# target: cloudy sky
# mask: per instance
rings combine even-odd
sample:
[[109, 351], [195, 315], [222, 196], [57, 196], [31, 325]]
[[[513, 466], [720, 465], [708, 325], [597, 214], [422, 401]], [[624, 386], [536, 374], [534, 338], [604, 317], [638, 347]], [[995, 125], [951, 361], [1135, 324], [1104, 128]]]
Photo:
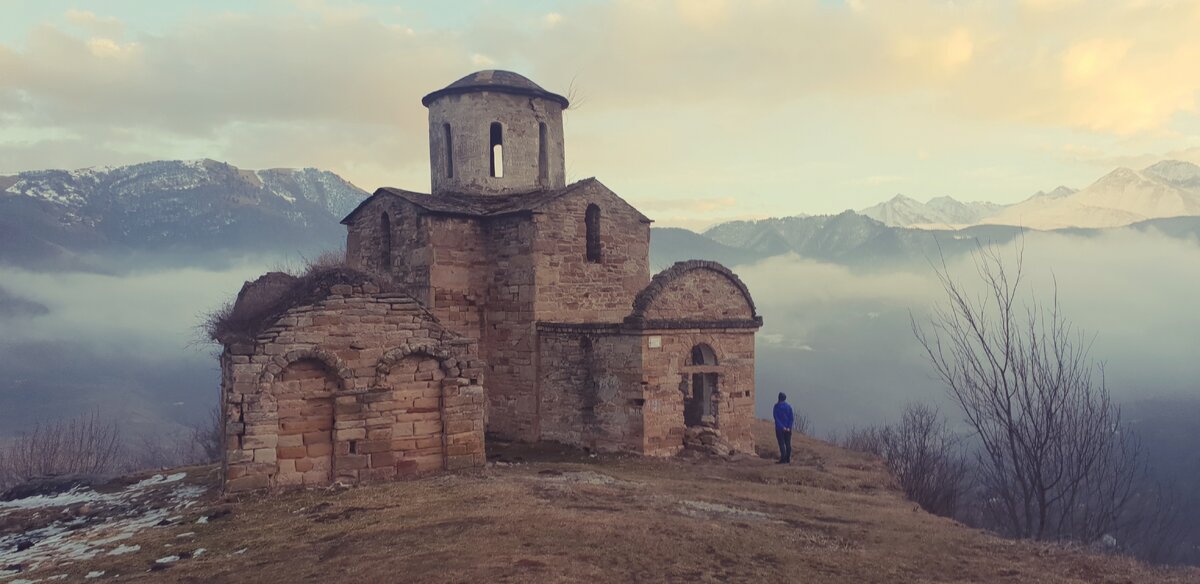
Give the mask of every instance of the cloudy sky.
[[423, 95], [477, 69], [515, 69], [576, 102], [566, 119], [569, 178], [597, 177], [663, 224], [699, 228], [717, 220], [862, 208], [900, 192], [921, 199], [942, 195], [1007, 203], [1062, 184], [1081, 188], [1119, 164], [1139, 167], [1165, 157], [1200, 161], [1200, 0], [1020, 0], [964, 1], [646, 0], [401, 2], [310, 0], [155, 2], [137, 1], [0, 0], [0, 174], [39, 168], [72, 168], [170, 158], [215, 158], [246, 168], [314, 166], [334, 170], [366, 190], [386, 185], [425, 190], [429, 181]]

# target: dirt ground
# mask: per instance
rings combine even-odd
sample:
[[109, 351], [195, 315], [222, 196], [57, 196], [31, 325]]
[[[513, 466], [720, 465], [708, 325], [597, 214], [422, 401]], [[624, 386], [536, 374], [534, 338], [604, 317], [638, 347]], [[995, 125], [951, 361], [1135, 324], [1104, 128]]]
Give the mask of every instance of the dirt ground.
[[[706, 459], [651, 460], [632, 457], [592, 456], [570, 449], [493, 447], [493, 466], [474, 472], [341, 490], [300, 491], [276, 496], [256, 495], [225, 502], [214, 494], [180, 511], [168, 524], [145, 529], [119, 544], [128, 552], [72, 562], [46, 562], [32, 570], [0, 577], [0, 582], [101, 582], [118, 577], [123, 582], [823, 582], [837, 583], [902, 582], [1062, 582], [1099, 583], [1200, 582], [1200, 570], [1157, 570], [1126, 559], [1048, 545], [1009, 541], [924, 513], [892, 489], [879, 461], [798, 435], [793, 464], [784, 466], [753, 455], [729, 461]], [[191, 480], [215, 480], [214, 469], [190, 469]], [[774, 450], [769, 424], [756, 430], [760, 442]]]

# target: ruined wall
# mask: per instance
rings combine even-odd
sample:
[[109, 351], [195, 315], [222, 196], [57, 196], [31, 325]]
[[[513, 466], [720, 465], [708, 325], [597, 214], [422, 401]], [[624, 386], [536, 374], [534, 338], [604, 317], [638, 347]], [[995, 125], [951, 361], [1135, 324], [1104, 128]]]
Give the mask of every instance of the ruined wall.
[[553, 326], [540, 326], [539, 348], [541, 439], [607, 452], [642, 452], [642, 388], [640, 336], [619, 334], [615, 331]]
[[[346, 260], [349, 267], [379, 276], [399, 287], [427, 306], [431, 304], [430, 287], [432, 255], [429, 244], [429, 230], [419, 209], [413, 205], [396, 197], [380, 196], [368, 203], [347, 226]], [[384, 233], [384, 224], [390, 226], [389, 233]], [[387, 222], [382, 218], [386, 212]]]
[[[648, 261], [650, 225], [639, 212], [599, 183], [594, 182], [544, 206], [536, 217], [537, 239], [534, 250], [537, 269], [537, 294], [536, 319], [548, 322], [619, 322], [629, 312], [632, 299], [650, 280]], [[586, 239], [585, 214], [590, 203], [600, 207], [600, 262], [589, 262], [586, 258]]]
[[380, 292], [372, 283], [354, 287], [344, 284], [332, 286], [328, 299], [289, 310], [253, 342], [227, 345], [221, 359], [225, 442], [225, 486], [228, 491], [327, 483], [336, 480], [354, 483], [484, 464], [485, 394], [482, 386], [484, 370], [473, 343], [444, 329], [409, 296]]
[[[685, 401], [692, 393], [692, 373], [717, 373], [716, 409], [715, 414], [717, 427], [732, 447], [744, 452], [753, 452], [751, 425], [754, 419], [754, 331], [745, 329], [687, 329], [675, 330], [645, 331], [642, 346], [643, 376], [646, 402], [644, 408], [644, 454], [666, 456], [676, 454], [683, 447]], [[701, 343], [709, 345], [717, 355], [717, 366], [696, 366], [691, 363], [692, 348]], [[651, 347], [651, 338], [657, 338], [658, 347]]]
[[[442, 96], [429, 104], [429, 134], [432, 193], [453, 192], [480, 194], [502, 194], [565, 187], [565, 160], [561, 104], [555, 101], [503, 93], [483, 91]], [[491, 177], [491, 140], [490, 127], [493, 122], [499, 122], [503, 130], [503, 177]], [[545, 170], [539, 173], [540, 133], [539, 123], [545, 124]], [[450, 140], [448, 149], [445, 128], [450, 125]]]

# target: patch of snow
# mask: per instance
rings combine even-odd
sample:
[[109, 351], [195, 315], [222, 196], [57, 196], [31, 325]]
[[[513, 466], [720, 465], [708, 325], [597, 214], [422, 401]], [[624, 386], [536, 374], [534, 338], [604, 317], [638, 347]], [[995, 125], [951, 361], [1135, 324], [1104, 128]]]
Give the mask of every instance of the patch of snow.
[[207, 552], [206, 548], [198, 548], [193, 552], [193, 556], [194, 558], [199, 557], [205, 553]]
[[207, 524], [210, 517], [206, 516], [202, 516], [197, 519], [196, 523], [199, 524]]
[[0, 501], [0, 509], [28, 509], [74, 505], [80, 503], [94, 502], [104, 500], [106, 496], [85, 487], [75, 487], [68, 491], [52, 495], [40, 495], [9, 501]]
[[170, 483], [179, 481], [187, 476], [187, 472], [181, 472], [166, 476], [159, 474], [154, 475], [130, 486], [126, 490], [140, 489], [149, 486]]
[[91, 571], [86, 574], [85, 578], [91, 579], [101, 577], [105, 574], [105, 571]]
[[[120, 544], [109, 550], [112, 545], [132, 538], [140, 531], [161, 525], [170, 518], [178, 521], [180, 508], [194, 502], [205, 490], [199, 486], [179, 484], [187, 473], [177, 473], [169, 475], [155, 475], [112, 493], [101, 493], [83, 487], [56, 495], [31, 497], [0, 504], [0, 517], [18, 513], [33, 513], [32, 518], [45, 517], [45, 524], [22, 532], [0, 535], [0, 566], [23, 564], [25, 574], [44, 566], [62, 566], [73, 562], [89, 560], [101, 554], [118, 555], [139, 550], [140, 546]], [[66, 509], [84, 502], [90, 508], [87, 513], [74, 517], [70, 514], [42, 513], [42, 509]]]
[[193, 537], [195, 534], [195, 532], [192, 532], [187, 532], [181, 533], [175, 536], [177, 538]]
[[142, 546], [127, 546], [123, 543], [121, 543], [120, 546], [116, 546], [108, 555], [120, 555], [131, 554], [142, 548]]
[[245, 554], [248, 550], [248, 548], [242, 548], [231, 553], [234, 555], [240, 555]]
[[167, 556], [155, 560], [155, 563], [160, 564], [169, 564], [180, 560], [180, 556], [176, 555]]

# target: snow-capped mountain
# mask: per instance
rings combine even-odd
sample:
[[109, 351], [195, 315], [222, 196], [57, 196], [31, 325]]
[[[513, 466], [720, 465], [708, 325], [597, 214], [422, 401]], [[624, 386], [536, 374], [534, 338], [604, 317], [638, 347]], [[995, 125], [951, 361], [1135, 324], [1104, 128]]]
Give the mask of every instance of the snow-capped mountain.
[[1162, 161], [1138, 171], [1128, 168], [1118, 168], [1082, 190], [1062, 196], [1034, 197], [1005, 209], [996, 215], [982, 219], [983, 223], [1007, 225], [1018, 225], [1036, 229], [1054, 229], [1071, 227], [1100, 228], [1123, 226], [1150, 219], [1186, 216], [1200, 216], [1200, 166], [1184, 161]]
[[1056, 199], [1065, 197], [1075, 193], [1078, 190], [1061, 185], [1048, 192], [1044, 191], [1039, 191], [1032, 196], [1031, 199]]
[[1164, 160], [1140, 170], [1119, 167], [1082, 190], [1060, 186], [1048, 192], [1040, 191], [1019, 203], [1008, 205], [985, 202], [961, 202], [950, 197], [937, 197], [924, 203], [903, 195], [898, 195], [887, 201], [858, 212], [890, 226], [926, 229], [960, 229], [967, 226], [987, 224], [1017, 226], [1043, 230], [1067, 228], [1103, 228], [1124, 226], [1147, 220], [1173, 217], [1200, 216], [1200, 166], [1186, 161]]
[[978, 223], [981, 219], [996, 214], [1007, 206], [988, 202], [961, 202], [949, 196], [936, 197], [924, 203], [898, 193], [890, 200], [859, 211], [858, 213], [894, 227], [934, 228], [940, 229], [959, 227]]
[[242, 250], [290, 251], [339, 245], [344, 232], [337, 222], [368, 194], [332, 173], [313, 169], [246, 170], [208, 159], [192, 161], [158, 161], [119, 167], [30, 171], [0, 178], [0, 261], [35, 267], [46, 267], [87, 256], [124, 252], [183, 251], [197, 253]]

